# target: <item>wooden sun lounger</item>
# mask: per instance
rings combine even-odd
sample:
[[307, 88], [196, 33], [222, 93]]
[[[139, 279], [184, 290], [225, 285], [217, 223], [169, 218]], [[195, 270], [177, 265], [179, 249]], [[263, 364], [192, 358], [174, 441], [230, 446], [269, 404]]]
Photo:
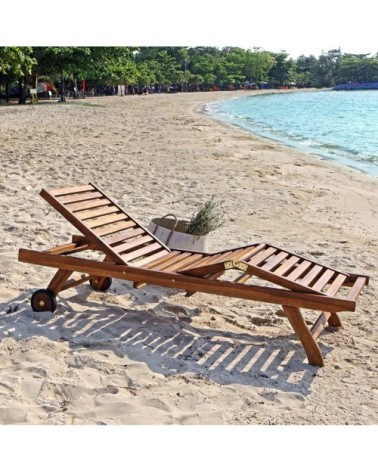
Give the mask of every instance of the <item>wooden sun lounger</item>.
[[[20, 261], [59, 269], [46, 288], [33, 293], [31, 304], [34, 311], [54, 311], [56, 307], [56, 294], [88, 281], [94, 289], [104, 291], [109, 288], [113, 277], [134, 282], [134, 287], [151, 284], [185, 290], [188, 295], [201, 292], [264, 302], [282, 305], [285, 314], [302, 344], [311, 365], [323, 366], [323, 357], [316, 339], [326, 325], [340, 328], [341, 324], [338, 313], [344, 311], [355, 311], [357, 297], [364, 286], [368, 284], [368, 277], [338, 271], [269, 244], [259, 243], [211, 254], [169, 249], [92, 183], [86, 185], [55, 190], [41, 190], [41, 196], [68, 220], [82, 235], [72, 235], [72, 242], [43, 251], [19, 249]], [[300, 308], [321, 311], [320, 315], [310, 329], [301, 314]], [[233, 281], [219, 279], [225, 272], [233, 270], [236, 276]], [[250, 282], [257, 276], [261, 284], [256, 285]], [[75, 271], [82, 274], [79, 278], [70, 278]], [[89, 258], [88, 254], [100, 254], [101, 258], [95, 257]], [[78, 257], [85, 250], [85, 257]]]

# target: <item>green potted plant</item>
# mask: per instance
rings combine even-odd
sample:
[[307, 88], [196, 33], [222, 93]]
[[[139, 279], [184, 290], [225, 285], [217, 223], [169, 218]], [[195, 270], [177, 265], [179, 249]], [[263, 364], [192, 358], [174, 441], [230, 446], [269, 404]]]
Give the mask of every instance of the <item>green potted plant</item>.
[[209, 200], [202, 205], [197, 212], [195, 212], [188, 223], [186, 230], [187, 233], [196, 236], [204, 236], [214, 231], [220, 227], [224, 225], [224, 218], [223, 213], [221, 209], [221, 204], [224, 202], [216, 202], [214, 195]]
[[168, 214], [161, 218], [154, 218], [150, 223], [149, 230], [161, 240], [165, 244], [169, 247], [175, 249], [188, 250], [202, 252], [207, 252], [207, 235], [222, 226], [225, 222], [221, 205], [223, 202], [218, 202], [213, 195], [209, 200], [204, 203], [192, 216], [189, 221], [185, 220], [179, 220], [174, 214]]

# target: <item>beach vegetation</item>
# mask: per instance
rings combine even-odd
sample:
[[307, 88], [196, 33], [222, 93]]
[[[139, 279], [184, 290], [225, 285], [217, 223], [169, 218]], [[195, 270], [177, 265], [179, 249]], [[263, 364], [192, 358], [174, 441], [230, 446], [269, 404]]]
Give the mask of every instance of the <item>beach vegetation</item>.
[[186, 229], [186, 233], [197, 236], [203, 236], [208, 234], [214, 231], [225, 224], [225, 218], [222, 209], [222, 205], [223, 201], [217, 201], [213, 195], [209, 200], [204, 203], [192, 216], [187, 225]]
[[255, 48], [246, 50], [238, 47], [180, 47], [0, 47], [0, 99], [17, 98], [20, 104], [25, 104], [31, 88], [36, 90], [41, 77], [47, 78], [53, 89], [57, 91], [61, 101], [65, 100], [66, 92], [74, 95], [74, 98], [96, 95], [162, 93], [221, 90], [298, 87], [327, 87], [350, 82], [378, 82], [378, 54], [351, 54], [335, 49], [324, 52], [318, 57], [301, 55], [295, 61], [285, 51], [273, 52]]

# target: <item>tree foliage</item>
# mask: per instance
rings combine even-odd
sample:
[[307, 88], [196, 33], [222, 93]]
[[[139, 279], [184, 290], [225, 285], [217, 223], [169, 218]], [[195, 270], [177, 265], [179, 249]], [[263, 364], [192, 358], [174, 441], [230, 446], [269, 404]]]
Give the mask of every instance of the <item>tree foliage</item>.
[[323, 53], [318, 57], [301, 55], [294, 61], [284, 50], [276, 53], [255, 48], [251, 50], [233, 47], [227, 47], [220, 49], [213, 47], [130, 47], [0, 47], [0, 93], [8, 97], [10, 88], [18, 87], [20, 103], [24, 103], [28, 92], [28, 87], [36, 87], [40, 76], [47, 77], [62, 87], [65, 81], [85, 80], [96, 86], [111, 86], [123, 84], [129, 92], [134, 93], [135, 89], [149, 91], [153, 87], [163, 90], [191, 91], [196, 90], [225, 89], [255, 86], [285, 87], [294, 83], [299, 86], [316, 87], [329, 87], [349, 81], [366, 82], [378, 80], [378, 55], [342, 53], [338, 48]]

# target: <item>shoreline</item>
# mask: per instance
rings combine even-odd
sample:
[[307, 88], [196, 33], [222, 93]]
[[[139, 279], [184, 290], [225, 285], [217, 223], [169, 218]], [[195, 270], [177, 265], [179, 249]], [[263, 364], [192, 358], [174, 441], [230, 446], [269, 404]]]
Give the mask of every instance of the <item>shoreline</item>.
[[[200, 109], [210, 101], [250, 93], [241, 91], [89, 99], [105, 107], [70, 106], [0, 107], [0, 133], [3, 137], [0, 156], [4, 172], [1, 185], [0, 202], [3, 207], [0, 288], [0, 365], [2, 372], [0, 424], [198, 424], [237, 425], [256, 424], [305, 425], [376, 424], [378, 419], [377, 392], [377, 328], [378, 225], [376, 179], [287, 148], [204, 115]], [[287, 321], [277, 315], [278, 306], [201, 294], [186, 299], [181, 293], [152, 286], [137, 290], [124, 281], [115, 280], [109, 293], [92, 292], [87, 285], [62, 292], [55, 314], [31, 312], [30, 297], [35, 288], [45, 288], [53, 273], [50, 269], [17, 262], [18, 248], [42, 249], [66, 242], [75, 230], [37, 195], [42, 187], [56, 188], [90, 182], [95, 183], [146, 227], [151, 218], [174, 212], [179, 217], [187, 217], [212, 195], [223, 200], [227, 223], [209, 237], [211, 252], [263, 241], [319, 261], [337, 269], [371, 275], [371, 282], [358, 300], [356, 313], [343, 313], [343, 328], [338, 332], [325, 331], [319, 339], [326, 366], [320, 369], [308, 365]]]
[[[281, 141], [281, 140], [272, 136], [265, 136], [252, 129], [245, 127], [237, 122], [229, 121], [220, 117], [216, 112], [210, 110], [206, 110], [207, 105], [203, 105], [201, 112], [217, 121], [225, 123], [235, 128], [246, 132], [268, 142], [272, 142], [290, 150], [297, 151], [316, 159], [341, 166], [341, 167], [350, 169], [374, 179], [378, 179], [378, 170], [374, 167], [369, 168], [369, 164], [364, 164], [363, 167], [359, 167], [357, 163], [347, 157], [343, 156], [336, 158], [326, 154], [327, 153], [316, 152], [316, 150], [302, 148], [293, 143]], [[273, 95], [277, 93], [301, 93], [314, 92], [318, 93], [326, 91], [332, 91], [332, 89], [290, 89], [292, 90], [272, 91], [258, 91], [254, 94], [252, 91], [251, 95], [257, 95], [262, 93], [270, 95]], [[236, 99], [243, 98], [245, 97], [233, 97]], [[226, 101], [227, 99], [219, 101]], [[208, 102], [210, 104], [215, 102]]]

